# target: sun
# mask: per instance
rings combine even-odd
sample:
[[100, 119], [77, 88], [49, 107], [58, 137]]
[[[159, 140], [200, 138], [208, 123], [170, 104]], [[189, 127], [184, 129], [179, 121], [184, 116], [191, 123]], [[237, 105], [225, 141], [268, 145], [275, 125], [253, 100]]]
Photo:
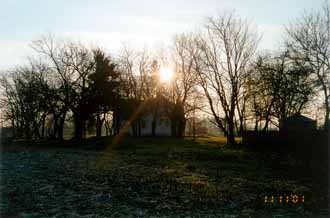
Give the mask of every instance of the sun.
[[166, 67], [162, 67], [159, 72], [159, 76], [161, 81], [164, 82], [170, 82], [172, 80], [174, 73], [172, 70]]

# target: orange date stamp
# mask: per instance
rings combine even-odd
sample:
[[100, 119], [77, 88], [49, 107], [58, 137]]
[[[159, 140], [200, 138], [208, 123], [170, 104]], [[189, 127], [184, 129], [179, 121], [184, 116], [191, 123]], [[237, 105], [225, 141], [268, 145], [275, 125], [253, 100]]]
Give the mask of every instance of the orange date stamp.
[[295, 193], [291, 194], [285, 195], [287, 194], [279, 195], [265, 195], [263, 200], [265, 204], [268, 204], [273, 205], [271, 204], [277, 205], [282, 204], [280, 205], [291, 204], [304, 204], [305, 202], [305, 195], [293, 194]]

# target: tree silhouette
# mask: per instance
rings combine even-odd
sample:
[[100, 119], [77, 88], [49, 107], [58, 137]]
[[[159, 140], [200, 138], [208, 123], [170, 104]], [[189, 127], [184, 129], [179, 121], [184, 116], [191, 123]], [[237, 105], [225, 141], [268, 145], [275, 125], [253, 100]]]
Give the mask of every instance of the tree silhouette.
[[90, 112], [94, 114], [96, 118], [96, 135], [97, 137], [101, 136], [103, 123], [104, 123], [107, 114], [115, 107], [116, 93], [115, 94], [116, 89], [119, 85], [118, 78], [119, 74], [116, 70], [116, 66], [109, 57], [106, 57], [103, 51], [99, 49], [93, 51], [94, 53], [95, 71], [89, 77], [89, 96], [87, 97], [88, 105]]

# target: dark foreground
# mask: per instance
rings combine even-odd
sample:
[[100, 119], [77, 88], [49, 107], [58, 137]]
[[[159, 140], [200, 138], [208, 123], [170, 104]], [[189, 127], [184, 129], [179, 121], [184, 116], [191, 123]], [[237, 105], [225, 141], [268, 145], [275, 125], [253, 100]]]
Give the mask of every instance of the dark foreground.
[[181, 140], [166, 138], [157, 139], [147, 138], [129, 138], [115, 146], [111, 144], [111, 139], [91, 140], [78, 143], [55, 144], [35, 143], [31, 144], [23, 143], [1, 148], [1, 217], [194, 217], [329, 217], [329, 190], [327, 182], [329, 177], [325, 163], [317, 161], [308, 164], [292, 158], [288, 154], [256, 153], [241, 148], [233, 149], [223, 148], [224, 140], [220, 138], [198, 138], [195, 143], [190, 139]]

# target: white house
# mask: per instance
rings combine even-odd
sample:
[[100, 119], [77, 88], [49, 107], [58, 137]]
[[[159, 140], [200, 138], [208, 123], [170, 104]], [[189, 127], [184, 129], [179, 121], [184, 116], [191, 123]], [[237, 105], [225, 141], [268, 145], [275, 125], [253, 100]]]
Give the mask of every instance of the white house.
[[[156, 121], [156, 127], [155, 132], [157, 136], [170, 136], [171, 134], [171, 122], [169, 118], [165, 115], [166, 116], [162, 115], [161, 116], [157, 116]], [[144, 116], [143, 116], [142, 120], [141, 131], [141, 135], [143, 136], [147, 136], [152, 134], [152, 124], [153, 118], [152, 114], [148, 114]], [[132, 135], [133, 135], [132, 126], [129, 130], [129, 134]]]
[[[139, 120], [140, 122], [140, 136], [148, 136], [152, 135], [152, 126], [154, 114], [156, 114], [156, 118], [155, 135], [158, 136], [171, 136], [171, 121], [168, 115], [169, 107], [174, 106], [164, 98], [154, 98], [140, 104], [142, 108], [138, 118], [132, 119], [136, 121]], [[138, 124], [133, 122], [128, 128], [127, 131], [129, 135], [134, 135], [133, 125], [137, 125]], [[122, 120], [122, 126], [126, 125], [128, 120]], [[138, 110], [138, 108], [135, 109]]]

